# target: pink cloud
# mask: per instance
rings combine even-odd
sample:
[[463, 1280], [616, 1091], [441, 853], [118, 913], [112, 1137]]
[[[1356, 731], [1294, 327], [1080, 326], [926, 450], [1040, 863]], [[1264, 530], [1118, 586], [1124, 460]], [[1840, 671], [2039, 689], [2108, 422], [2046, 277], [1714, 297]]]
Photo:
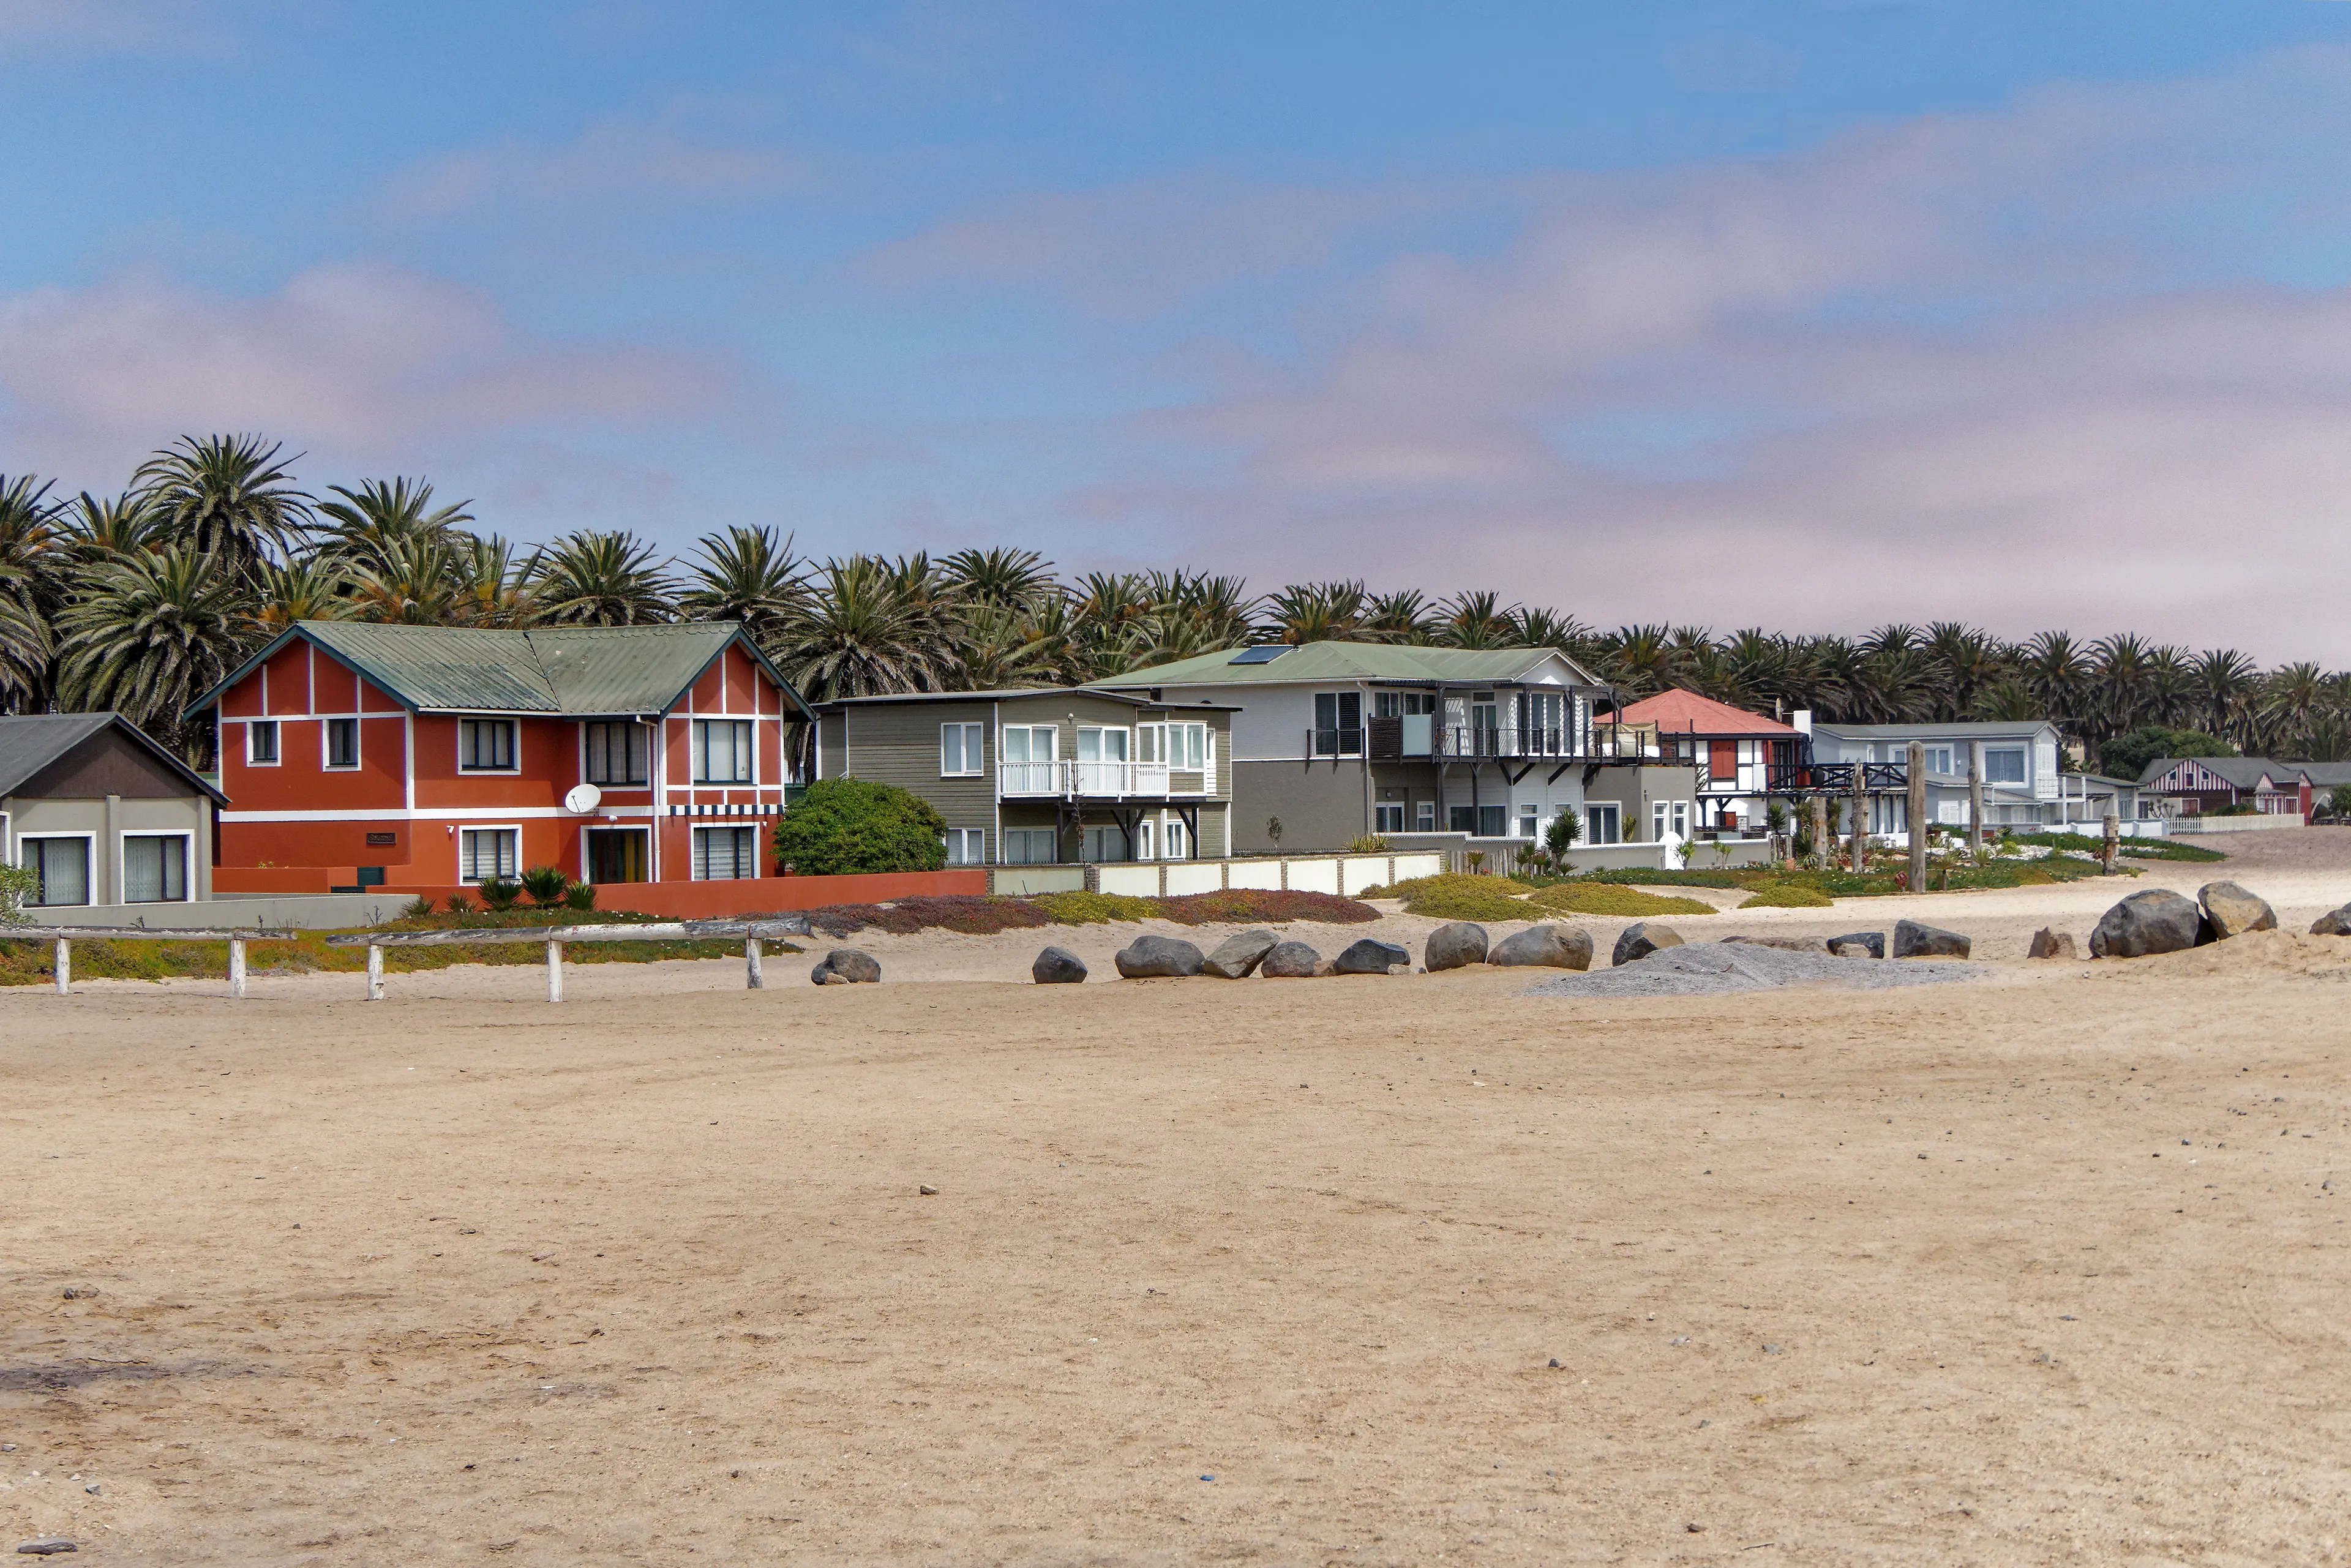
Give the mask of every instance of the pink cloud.
[[388, 183], [375, 204], [380, 215], [390, 223], [438, 222], [518, 206], [537, 210], [615, 201], [641, 204], [727, 202], [764, 199], [804, 182], [807, 163], [792, 152], [768, 146], [695, 140], [666, 125], [612, 120], [592, 125], [571, 141], [555, 146], [514, 139], [433, 158], [402, 172]]

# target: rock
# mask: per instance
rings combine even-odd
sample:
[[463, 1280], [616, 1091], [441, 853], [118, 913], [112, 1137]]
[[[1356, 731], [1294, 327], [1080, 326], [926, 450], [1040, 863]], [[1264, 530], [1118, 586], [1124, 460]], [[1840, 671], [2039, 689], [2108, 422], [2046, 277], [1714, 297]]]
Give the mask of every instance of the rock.
[[1336, 974], [1367, 974], [1386, 975], [1394, 966], [1409, 964], [1410, 956], [1406, 948], [1365, 937], [1351, 945], [1332, 963]]
[[811, 972], [811, 980], [817, 984], [878, 983], [882, 977], [881, 965], [871, 956], [858, 948], [833, 949]]
[[21, 1542], [15, 1550], [19, 1554], [47, 1555], [78, 1552], [78, 1545], [73, 1541], [59, 1537], [50, 1537]]
[[1267, 955], [1259, 967], [1259, 973], [1262, 977], [1312, 977], [1321, 961], [1320, 955], [1310, 946], [1301, 941], [1286, 940], [1276, 945]]
[[1782, 950], [1811, 954], [1819, 951], [1810, 939], [1743, 935], [1732, 935], [1717, 939], [1722, 943], [1763, 946]]
[[1873, 931], [1853, 933], [1829, 938], [1825, 945], [1828, 951], [1835, 956], [1885, 958], [1885, 933]]
[[2204, 922], [2199, 905], [2170, 890], [2151, 889], [2131, 894], [2108, 910], [2101, 918], [2090, 940], [2092, 957], [2132, 957], [2187, 950], [2196, 946]]
[[1122, 977], [1186, 977], [1200, 975], [1206, 959], [1196, 946], [1187, 941], [1146, 933], [1116, 954], [1114, 962]]
[[1656, 922], [1640, 922], [1627, 926], [1620, 933], [1612, 953], [1612, 964], [1620, 966], [1637, 960], [1659, 950], [1684, 945], [1684, 938], [1670, 926]]
[[2351, 936], [2351, 904], [2319, 917], [2310, 927], [2310, 934], [2315, 936]]
[[1894, 933], [1893, 956], [1896, 958], [1919, 957], [1964, 959], [1970, 956], [1971, 941], [1964, 936], [1909, 920], [1897, 921]]
[[2197, 895], [2207, 925], [2215, 939], [2227, 939], [2253, 931], [2276, 929], [2277, 922], [2273, 909], [2263, 900], [2231, 880], [2207, 883]]
[[1593, 946], [1589, 934], [1580, 929], [1548, 924], [1528, 927], [1507, 938], [1489, 953], [1487, 962], [1499, 967], [1534, 966], [1584, 971], [1590, 967]]
[[933, 1185], [925, 1183], [918, 1185], [918, 1196], [937, 1196], [940, 1188]]
[[1425, 943], [1425, 967], [1430, 974], [1488, 961], [1489, 935], [1481, 925], [1462, 920], [1443, 925], [1429, 933]]
[[2075, 941], [2070, 933], [2045, 927], [2036, 932], [2030, 946], [2027, 956], [2032, 959], [2055, 959], [2073, 960], [2078, 957]]
[[1049, 946], [1040, 952], [1032, 965], [1032, 979], [1039, 984], [1076, 984], [1084, 982], [1088, 976], [1087, 967], [1075, 955], [1058, 946]]
[[1232, 979], [1246, 977], [1253, 972], [1280, 940], [1274, 933], [1261, 929], [1251, 929], [1228, 937], [1202, 964], [1202, 972], [1213, 977]]

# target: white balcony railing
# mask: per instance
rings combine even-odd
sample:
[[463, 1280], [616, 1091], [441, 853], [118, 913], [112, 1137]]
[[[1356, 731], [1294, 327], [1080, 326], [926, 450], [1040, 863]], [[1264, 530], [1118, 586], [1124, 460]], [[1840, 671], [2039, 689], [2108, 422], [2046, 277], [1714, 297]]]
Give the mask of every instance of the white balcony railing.
[[1004, 798], [1119, 799], [1123, 798], [1165, 798], [1172, 795], [1205, 795], [1212, 792], [1212, 774], [1186, 774], [1186, 779], [1199, 779], [1197, 786], [1175, 790], [1171, 770], [1166, 764], [1065, 759], [1047, 762], [1006, 762], [999, 765], [999, 797]]

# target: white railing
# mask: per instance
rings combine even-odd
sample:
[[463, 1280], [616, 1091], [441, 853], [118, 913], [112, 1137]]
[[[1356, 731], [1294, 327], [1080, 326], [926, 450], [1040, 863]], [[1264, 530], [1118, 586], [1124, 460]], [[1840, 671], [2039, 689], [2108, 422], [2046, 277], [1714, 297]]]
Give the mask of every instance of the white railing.
[[1057, 798], [1072, 799], [1165, 798], [1171, 795], [1206, 795], [1213, 792], [1213, 772], [1201, 772], [1199, 786], [1178, 790], [1172, 789], [1172, 771], [1167, 764], [1066, 759], [1048, 762], [1006, 762], [999, 765], [999, 797], [1004, 798]]

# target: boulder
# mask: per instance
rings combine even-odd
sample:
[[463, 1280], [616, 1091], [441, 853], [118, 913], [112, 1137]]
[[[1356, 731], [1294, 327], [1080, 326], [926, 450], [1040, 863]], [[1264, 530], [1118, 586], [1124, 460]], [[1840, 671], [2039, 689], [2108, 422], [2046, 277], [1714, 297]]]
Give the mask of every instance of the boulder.
[[1425, 944], [1425, 965], [1427, 972], [1434, 973], [1487, 961], [1489, 954], [1489, 935], [1481, 925], [1469, 922], [1451, 922], [1429, 933]]
[[1032, 979], [1039, 984], [1076, 984], [1085, 982], [1089, 970], [1082, 961], [1068, 950], [1057, 946], [1049, 946], [1041, 951], [1032, 965]]
[[2206, 884], [2199, 891], [2197, 899], [2212, 938], [2227, 939], [2253, 931], [2276, 929], [2276, 914], [2265, 901], [2231, 881], [2221, 881]]
[[1956, 933], [1908, 920], [1897, 921], [1894, 933], [1893, 956], [1896, 958], [1921, 957], [1967, 959], [1972, 947], [1970, 938]]
[[1819, 950], [1810, 939], [1746, 935], [1732, 935], [1717, 939], [1721, 943], [1763, 946], [1782, 950], [1811, 954]]
[[2026, 956], [2032, 959], [2053, 959], [2073, 960], [2078, 957], [2075, 941], [2070, 933], [2045, 927], [2034, 933]]
[[1576, 970], [1588, 970], [1593, 947], [1590, 935], [1580, 929], [1547, 924], [1531, 926], [1510, 936], [1492, 949], [1486, 960], [1492, 965], [1505, 967], [1531, 966]]
[[2132, 957], [2187, 950], [2197, 945], [2203, 926], [2203, 912], [2195, 903], [2170, 890], [2151, 889], [2133, 894], [2115, 905], [2101, 918], [2090, 940], [2092, 957]]
[[1637, 960], [1657, 951], [1684, 945], [1684, 939], [1670, 926], [1656, 922], [1639, 922], [1627, 926], [1620, 933], [1612, 953], [1612, 964], [1620, 966]]
[[2315, 936], [2351, 936], [2351, 904], [2319, 917], [2310, 928], [2310, 934]]
[[1825, 945], [1831, 955], [1838, 956], [1884, 958], [1886, 954], [1885, 933], [1872, 931], [1854, 933], [1828, 938]]
[[1350, 945], [1333, 962], [1334, 974], [1387, 974], [1393, 967], [1410, 963], [1409, 951], [1397, 945], [1365, 938]]
[[858, 948], [833, 949], [811, 971], [812, 982], [820, 985], [862, 983], [878, 983], [882, 977], [881, 965], [872, 956]]
[[1114, 962], [1121, 976], [1126, 978], [1151, 977], [1184, 977], [1200, 975], [1206, 960], [1197, 946], [1187, 941], [1146, 933], [1115, 955]]
[[1260, 977], [1311, 977], [1322, 960], [1315, 949], [1302, 941], [1286, 940], [1277, 944], [1265, 956], [1259, 968]]
[[1228, 936], [1202, 964], [1201, 972], [1213, 977], [1232, 979], [1246, 977], [1253, 972], [1280, 940], [1271, 931], [1253, 929]]

